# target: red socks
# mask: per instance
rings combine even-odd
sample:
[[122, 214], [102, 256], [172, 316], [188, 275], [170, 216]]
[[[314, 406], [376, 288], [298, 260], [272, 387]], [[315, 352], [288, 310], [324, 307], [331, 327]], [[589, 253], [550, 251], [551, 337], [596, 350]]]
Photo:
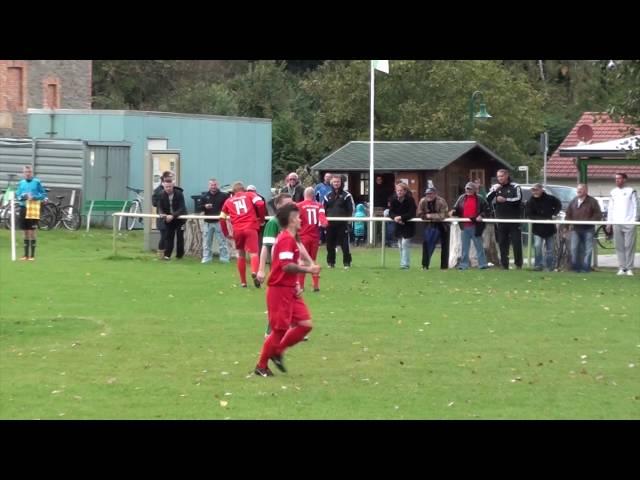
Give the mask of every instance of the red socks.
[[238, 256], [237, 267], [238, 271], [240, 275], [241, 282], [242, 284], [246, 284], [246, 259], [244, 256], [240, 256], [239, 258]]
[[250, 258], [251, 270], [252, 273], [257, 273], [259, 268], [259, 256], [255, 254], [250, 254]]
[[271, 332], [265, 340], [263, 346], [257, 366], [257, 367], [262, 368], [267, 368], [269, 358], [275, 354], [282, 339], [285, 335], [285, 330], [272, 330]]
[[314, 289], [319, 289], [319, 281], [320, 275], [318, 274], [313, 274], [312, 277], [312, 281]]
[[288, 348], [294, 345], [303, 340], [303, 338], [313, 329], [310, 327], [299, 325], [289, 329], [286, 333], [282, 339], [276, 352], [276, 354], [281, 354]]

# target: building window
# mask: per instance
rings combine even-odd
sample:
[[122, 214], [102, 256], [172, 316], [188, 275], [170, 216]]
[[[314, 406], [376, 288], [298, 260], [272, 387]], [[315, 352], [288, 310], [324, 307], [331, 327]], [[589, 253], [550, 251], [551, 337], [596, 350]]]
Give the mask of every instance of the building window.
[[369, 193], [369, 173], [360, 173], [360, 182], [359, 180], [360, 189], [359, 193], [361, 196], [370, 194]]
[[49, 83], [47, 86], [47, 103], [48, 107], [53, 109], [55, 108], [59, 108], [58, 95], [58, 85], [54, 83]]
[[61, 83], [59, 78], [55, 76], [49, 76], [44, 78], [42, 82], [43, 91], [43, 108], [56, 109], [61, 108]]
[[9, 111], [16, 111], [23, 110], [26, 104], [24, 86], [24, 71], [23, 67], [14, 67], [7, 67], [7, 107]]

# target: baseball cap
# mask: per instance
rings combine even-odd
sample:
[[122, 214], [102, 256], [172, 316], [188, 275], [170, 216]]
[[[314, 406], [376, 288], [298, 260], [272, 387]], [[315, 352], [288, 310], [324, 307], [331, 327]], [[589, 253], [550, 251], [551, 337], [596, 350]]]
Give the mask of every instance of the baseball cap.
[[253, 185], [248, 185], [246, 189], [248, 191], [257, 191], [256, 187]]
[[434, 193], [438, 192], [437, 191], [434, 187], [430, 187], [425, 190], [425, 194]]
[[475, 191], [476, 189], [476, 185], [472, 182], [468, 182], [465, 186], [465, 190], [467, 189], [471, 189]]

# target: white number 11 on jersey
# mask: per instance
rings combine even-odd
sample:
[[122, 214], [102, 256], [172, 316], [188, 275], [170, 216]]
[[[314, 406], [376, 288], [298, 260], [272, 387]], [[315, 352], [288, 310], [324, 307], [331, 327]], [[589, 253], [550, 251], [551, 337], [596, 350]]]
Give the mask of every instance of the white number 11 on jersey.
[[308, 220], [308, 224], [313, 225], [317, 225], [318, 222], [317, 217], [317, 210], [315, 209], [307, 209]]

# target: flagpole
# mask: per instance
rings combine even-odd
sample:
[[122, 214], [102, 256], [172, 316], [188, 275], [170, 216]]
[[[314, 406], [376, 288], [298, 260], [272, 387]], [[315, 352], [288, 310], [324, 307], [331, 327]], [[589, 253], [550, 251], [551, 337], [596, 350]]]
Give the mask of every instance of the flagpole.
[[[369, 216], [373, 218], [374, 206], [374, 190], [375, 186], [374, 175], [374, 101], [375, 79], [375, 71], [373, 63], [370, 60], [370, 158], [369, 179], [368, 183], [369, 187]], [[369, 225], [369, 243], [372, 247], [374, 243], [373, 227], [374, 222], [370, 220]]]

